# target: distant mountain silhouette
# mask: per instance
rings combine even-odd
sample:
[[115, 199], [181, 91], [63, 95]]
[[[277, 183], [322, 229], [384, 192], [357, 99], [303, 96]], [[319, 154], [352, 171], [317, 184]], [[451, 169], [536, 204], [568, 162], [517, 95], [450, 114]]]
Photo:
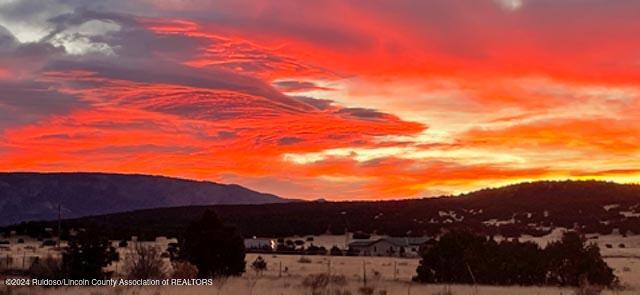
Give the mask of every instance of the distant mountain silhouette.
[[[81, 218], [63, 222], [67, 228], [75, 227], [98, 226], [113, 238], [127, 238], [133, 235], [150, 238], [160, 235], [178, 236], [189, 223], [203, 214], [207, 210], [214, 210], [224, 221], [235, 225], [244, 236], [258, 236], [277, 237], [328, 233], [341, 234], [346, 230], [399, 236], [408, 235], [430, 235], [453, 229], [464, 229], [479, 233], [514, 237], [524, 234], [539, 236], [545, 235], [556, 227], [575, 228], [583, 232], [607, 234], [615, 230], [625, 233], [640, 234], [640, 186], [593, 181], [563, 181], [555, 182], [546, 181], [513, 185], [492, 189], [486, 189], [459, 196], [405, 200], [366, 202], [299, 202], [280, 204], [246, 205], [189, 206], [135, 211]], [[31, 224], [36, 227], [55, 227], [55, 223]]]
[[256, 204], [275, 203], [291, 201], [274, 195], [261, 193], [236, 185], [227, 185], [157, 176], [95, 173], [0, 173], [0, 225], [30, 220], [44, 220], [58, 218], [58, 204], [61, 205], [63, 217], [67, 218], [151, 208], [197, 205], [230, 204]]

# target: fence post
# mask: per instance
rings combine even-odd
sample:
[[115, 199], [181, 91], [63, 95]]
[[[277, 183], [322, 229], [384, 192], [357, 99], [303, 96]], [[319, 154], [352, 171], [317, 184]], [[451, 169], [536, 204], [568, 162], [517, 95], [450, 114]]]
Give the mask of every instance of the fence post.
[[328, 294], [333, 294], [331, 293], [332, 289], [332, 285], [331, 270], [331, 261], [329, 258], [327, 261], [327, 266], [328, 284]]
[[393, 278], [395, 280], [397, 280], [397, 262], [398, 261], [394, 260]]
[[366, 262], [367, 261], [363, 260], [363, 282], [365, 289], [367, 285], [366, 268]]

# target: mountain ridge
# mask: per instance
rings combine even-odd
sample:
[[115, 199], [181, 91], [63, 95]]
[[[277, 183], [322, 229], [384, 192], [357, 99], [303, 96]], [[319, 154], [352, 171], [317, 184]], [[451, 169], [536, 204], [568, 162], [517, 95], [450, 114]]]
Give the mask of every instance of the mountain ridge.
[[[429, 198], [387, 201], [309, 202], [278, 203], [259, 205], [234, 205], [188, 206], [132, 211], [67, 220], [62, 223], [68, 227], [99, 226], [114, 237], [125, 238], [134, 235], [150, 238], [160, 235], [176, 236], [189, 224], [208, 210], [212, 210], [226, 222], [234, 224], [244, 236], [264, 236], [275, 237], [329, 233], [342, 234], [346, 230], [383, 234], [395, 236], [414, 235], [434, 235], [444, 230], [463, 229], [481, 233], [514, 237], [523, 234], [541, 236], [558, 227], [575, 228], [588, 233], [610, 233], [616, 230], [622, 233], [640, 234], [640, 186], [594, 181], [543, 181], [506, 186], [495, 189], [486, 189], [454, 197]], [[32, 223], [53, 228], [53, 223]]]
[[298, 201], [293, 199], [287, 199], [271, 194], [254, 191], [236, 184], [221, 184], [212, 182], [154, 175], [92, 172], [58, 172], [52, 173], [30, 172], [0, 172], [0, 224], [8, 224], [30, 220], [37, 220], [57, 218], [59, 203], [63, 215], [70, 218], [142, 209], [191, 205], [238, 204], [259, 204]]

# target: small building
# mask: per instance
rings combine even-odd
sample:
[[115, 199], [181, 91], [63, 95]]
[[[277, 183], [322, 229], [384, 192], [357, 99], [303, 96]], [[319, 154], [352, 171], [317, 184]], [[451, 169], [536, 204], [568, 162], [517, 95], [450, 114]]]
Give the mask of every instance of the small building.
[[411, 257], [419, 256], [420, 246], [429, 240], [427, 237], [404, 237], [394, 238], [388, 237], [375, 240], [363, 240], [355, 241], [349, 244], [349, 253], [361, 256], [388, 256]]
[[248, 239], [244, 239], [244, 243], [245, 249], [250, 250], [263, 250], [272, 251], [276, 249], [276, 240], [267, 238], [260, 238], [255, 237]]

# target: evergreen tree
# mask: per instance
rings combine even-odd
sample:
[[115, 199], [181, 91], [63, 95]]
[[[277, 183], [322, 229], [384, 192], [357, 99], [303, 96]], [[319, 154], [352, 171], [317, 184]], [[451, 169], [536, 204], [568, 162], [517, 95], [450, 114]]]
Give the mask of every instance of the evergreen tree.
[[235, 228], [229, 226], [225, 226], [212, 211], [206, 211], [200, 219], [190, 224], [184, 236], [184, 245], [183, 249], [185, 258], [198, 268], [198, 277], [202, 278], [206, 278], [222, 276], [232, 276], [241, 275], [245, 270], [245, 255], [244, 240], [237, 232]]
[[73, 279], [103, 279], [108, 277], [102, 269], [119, 258], [115, 248], [111, 247], [108, 240], [94, 231], [80, 231], [74, 236], [70, 237], [68, 246], [63, 253], [63, 270], [68, 278]]
[[549, 264], [549, 271], [548, 279], [550, 283], [561, 285], [565, 285], [578, 286], [587, 283], [597, 285], [609, 286], [616, 282], [616, 278], [612, 270], [603, 259], [600, 253], [599, 247], [595, 243], [587, 244], [585, 238], [574, 232], [569, 232], [564, 234], [562, 240], [550, 243], [545, 250], [545, 256]]

